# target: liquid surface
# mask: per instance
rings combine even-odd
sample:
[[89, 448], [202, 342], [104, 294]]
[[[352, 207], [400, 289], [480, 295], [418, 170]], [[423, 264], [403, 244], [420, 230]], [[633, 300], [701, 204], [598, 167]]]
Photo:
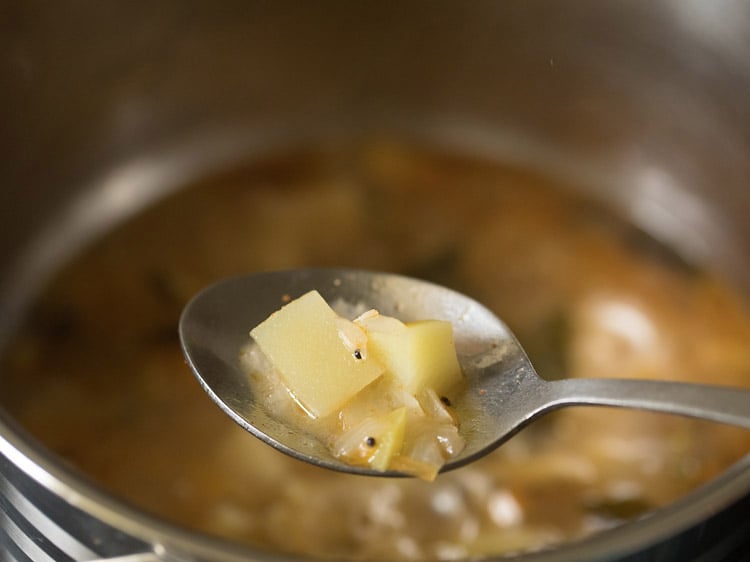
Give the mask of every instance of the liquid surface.
[[451, 286], [486, 304], [510, 325], [544, 377], [643, 377], [750, 386], [750, 319], [738, 296], [708, 272], [686, 265], [631, 227], [541, 177], [484, 162], [378, 143], [345, 151], [300, 152], [262, 161], [203, 181], [167, 199], [102, 239], [59, 274], [40, 298], [3, 362], [2, 403], [36, 437], [85, 474], [135, 505], [188, 527], [264, 548], [336, 558], [441, 559], [533, 549], [582, 536], [668, 504], [713, 477], [750, 450], [750, 434], [744, 430], [695, 420], [631, 411], [577, 408], [551, 414], [481, 461], [437, 478], [436, 482], [367, 478], [329, 472], [291, 459], [246, 435], [207, 398], [183, 362], [175, 332], [181, 308], [196, 291], [222, 277], [260, 270], [320, 266], [345, 266], [399, 272]]

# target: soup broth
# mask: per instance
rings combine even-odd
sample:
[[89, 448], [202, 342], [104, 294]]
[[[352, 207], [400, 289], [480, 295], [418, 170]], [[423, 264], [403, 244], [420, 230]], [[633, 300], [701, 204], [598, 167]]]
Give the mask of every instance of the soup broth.
[[428, 483], [414, 479], [365, 478], [318, 469], [280, 454], [237, 427], [205, 395], [183, 361], [175, 331], [181, 309], [193, 294], [218, 278], [261, 270], [318, 266], [343, 266], [398, 272], [446, 284], [488, 305], [514, 330], [543, 377], [636, 377], [750, 386], [750, 318], [738, 295], [711, 272], [684, 261], [599, 205], [581, 197], [562, 182], [510, 166], [387, 142], [374, 142], [359, 147], [303, 150], [255, 161], [190, 185], [107, 234], [68, 264], [38, 298], [3, 361], [2, 403], [28, 431], [77, 469], [133, 505], [194, 530], [277, 551], [340, 559], [451, 559], [537, 549], [606, 529], [672, 502], [708, 480], [750, 451], [749, 431], [673, 416], [598, 408], [574, 408], [549, 414], [486, 458]]

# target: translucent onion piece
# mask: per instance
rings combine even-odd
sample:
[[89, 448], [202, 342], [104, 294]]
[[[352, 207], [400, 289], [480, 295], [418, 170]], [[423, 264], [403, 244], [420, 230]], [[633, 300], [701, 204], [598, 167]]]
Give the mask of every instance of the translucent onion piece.
[[463, 450], [465, 443], [463, 439], [460, 435], [457, 427], [452, 424], [441, 424], [436, 430], [436, 438], [443, 452], [447, 457], [451, 457], [457, 455]]
[[443, 423], [456, 424], [456, 420], [455, 416], [443, 402], [437, 394], [432, 388], [426, 388], [416, 397], [428, 418]]

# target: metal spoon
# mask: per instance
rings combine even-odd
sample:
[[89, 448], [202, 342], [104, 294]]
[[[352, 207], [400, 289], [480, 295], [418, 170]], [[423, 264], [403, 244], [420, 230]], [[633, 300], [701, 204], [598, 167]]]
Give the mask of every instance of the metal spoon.
[[308, 269], [263, 273], [227, 279], [207, 288], [192, 299], [183, 311], [179, 326], [182, 348], [188, 364], [210, 397], [236, 422], [252, 434], [285, 453], [313, 464], [345, 472], [381, 476], [385, 473], [349, 465], [333, 457], [323, 443], [288, 426], [274, 417], [252, 393], [246, 373], [239, 363], [240, 350], [249, 340], [249, 331], [282, 306], [284, 298], [295, 297], [315, 288], [335, 308], [336, 303], [361, 304], [402, 320], [439, 319], [452, 321], [459, 360], [468, 382], [466, 391], [454, 401], [466, 448], [444, 466], [443, 471], [464, 465], [490, 452], [542, 414], [564, 406], [593, 405], [634, 408], [701, 418], [750, 428], [750, 389], [662, 381], [607, 379], [571, 379], [547, 381], [540, 378], [513, 334], [491, 311], [469, 297], [441, 286], [398, 275], [346, 269]]

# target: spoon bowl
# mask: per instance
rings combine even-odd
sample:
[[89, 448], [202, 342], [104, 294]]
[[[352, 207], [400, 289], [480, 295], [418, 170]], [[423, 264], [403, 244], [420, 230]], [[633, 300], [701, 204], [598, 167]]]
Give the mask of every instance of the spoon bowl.
[[179, 336], [186, 361], [208, 395], [240, 426], [278, 450], [302, 460], [334, 470], [365, 475], [396, 476], [395, 472], [379, 472], [365, 467], [349, 465], [333, 456], [322, 441], [286, 425], [274, 416], [253, 393], [248, 374], [240, 362], [240, 351], [250, 340], [249, 331], [290, 300], [315, 288], [336, 311], [373, 308], [404, 321], [428, 319], [446, 320], [452, 322], [458, 358], [467, 381], [465, 390], [452, 401], [466, 447], [443, 466], [443, 471], [460, 467], [490, 452], [542, 414], [564, 406], [593, 405], [634, 408], [690, 416], [750, 428], [750, 389], [664, 381], [617, 379], [568, 379], [549, 381], [540, 378], [516, 338], [506, 325], [482, 304], [454, 290], [428, 282], [393, 274], [347, 269], [310, 269], [267, 272], [226, 279], [204, 289], [187, 304], [179, 322]]

